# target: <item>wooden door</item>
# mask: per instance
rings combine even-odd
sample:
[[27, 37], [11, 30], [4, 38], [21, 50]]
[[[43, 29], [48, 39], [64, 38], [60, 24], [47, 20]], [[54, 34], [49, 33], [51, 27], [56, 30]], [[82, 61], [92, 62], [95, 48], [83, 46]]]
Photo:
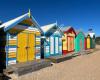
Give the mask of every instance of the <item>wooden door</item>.
[[72, 50], [71, 49], [71, 43], [70, 45], [71, 41], [71, 39], [72, 38], [68, 37], [68, 51]]
[[55, 41], [54, 39], [55, 43], [54, 41], [55, 50], [54, 48], [55, 54], [59, 54], [59, 37], [55, 37]]
[[27, 48], [26, 50], [28, 36], [27, 35], [29, 34], [25, 33], [19, 33], [18, 36], [18, 41], [17, 39], [18, 42], [17, 47], [18, 45], [17, 56], [17, 61], [20, 62], [26, 62], [27, 60]]
[[80, 39], [80, 51], [84, 50], [83, 49], [83, 46], [82, 39]]
[[32, 33], [28, 33], [28, 45], [27, 46], [28, 50], [27, 55], [28, 53], [28, 61], [34, 60], [35, 58], [35, 34]]
[[70, 42], [71, 47], [71, 51], [75, 50], [74, 49], [74, 37], [71, 37], [71, 44]]
[[53, 55], [54, 55], [54, 37], [51, 36], [50, 39], [50, 54]]
[[90, 38], [88, 36], [87, 41], [87, 48], [90, 49]]

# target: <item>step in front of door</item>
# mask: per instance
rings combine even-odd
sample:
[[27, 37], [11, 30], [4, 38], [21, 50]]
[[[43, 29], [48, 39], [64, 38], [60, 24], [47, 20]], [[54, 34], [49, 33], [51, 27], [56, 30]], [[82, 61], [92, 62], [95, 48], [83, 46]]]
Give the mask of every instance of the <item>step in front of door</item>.
[[66, 55], [54, 56], [52, 56], [48, 58], [46, 58], [54, 63], [57, 63], [62, 62], [67, 60], [72, 59], [72, 54], [68, 54]]
[[29, 73], [39, 70], [43, 68], [51, 66], [51, 61], [49, 60], [44, 59], [40, 60], [36, 60], [23, 63], [19, 63], [14, 65], [8, 66], [4, 71], [4, 73], [8, 75], [10, 73], [12, 73], [13, 75], [13, 73], [19, 76]]

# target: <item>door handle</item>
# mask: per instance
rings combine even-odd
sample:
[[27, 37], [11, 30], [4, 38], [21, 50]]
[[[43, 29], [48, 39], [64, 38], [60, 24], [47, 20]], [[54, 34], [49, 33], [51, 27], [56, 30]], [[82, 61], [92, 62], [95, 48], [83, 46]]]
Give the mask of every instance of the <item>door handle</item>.
[[25, 48], [27, 49], [31, 47], [26, 46]]
[[19, 48], [18, 45], [17, 48]]

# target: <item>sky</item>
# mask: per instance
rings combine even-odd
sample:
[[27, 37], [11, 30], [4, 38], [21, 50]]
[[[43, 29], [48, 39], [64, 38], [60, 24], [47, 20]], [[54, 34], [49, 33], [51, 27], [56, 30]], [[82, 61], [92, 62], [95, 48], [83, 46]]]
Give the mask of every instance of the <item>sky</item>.
[[87, 32], [89, 28], [92, 28], [96, 34], [96, 36], [100, 36], [100, 21], [99, 23], [100, 19], [100, 0], [0, 0], [0, 20], [3, 22], [5, 22], [22, 15], [28, 12], [29, 8], [30, 9], [33, 16], [39, 24], [41, 26], [57, 22], [59, 25], [70, 26], [74, 27], [77, 30], [81, 30], [85, 33]]

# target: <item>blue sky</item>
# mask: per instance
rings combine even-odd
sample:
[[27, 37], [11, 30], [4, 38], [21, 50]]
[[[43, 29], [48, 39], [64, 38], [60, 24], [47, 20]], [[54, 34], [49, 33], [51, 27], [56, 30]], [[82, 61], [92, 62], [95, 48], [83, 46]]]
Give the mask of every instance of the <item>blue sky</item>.
[[100, 26], [100, 0], [0, 0], [0, 20], [4, 22], [19, 16], [29, 11], [27, 10], [30, 9], [31, 9], [32, 14], [34, 17], [38, 22], [41, 26], [48, 24], [53, 23], [57, 21], [59, 25], [62, 24], [64, 24], [64, 26], [72, 26], [76, 29], [80, 29], [84, 31], [85, 32], [87, 32], [89, 28], [93, 28], [93, 29], [96, 33], [97, 36], [100, 35], [100, 30], [99, 32]]

